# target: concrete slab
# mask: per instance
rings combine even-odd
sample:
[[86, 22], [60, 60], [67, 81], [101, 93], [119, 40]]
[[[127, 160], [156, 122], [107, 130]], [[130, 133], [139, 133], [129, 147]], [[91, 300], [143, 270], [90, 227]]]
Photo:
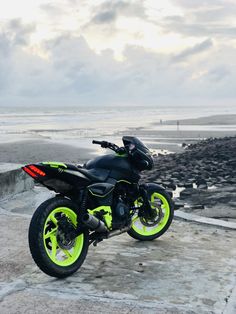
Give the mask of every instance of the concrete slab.
[[221, 219], [210, 218], [197, 215], [192, 213], [188, 213], [178, 210], [179, 211], [175, 211], [175, 217], [180, 218], [186, 220], [195, 222], [208, 225], [211, 225], [224, 228], [236, 230], [236, 223], [231, 221], [225, 221]]
[[223, 314], [235, 314], [236, 312], [236, 283], [235, 286], [232, 291], [231, 295], [229, 299], [227, 299], [227, 304], [223, 312]]
[[221, 313], [227, 310], [234, 309], [235, 289], [236, 245], [236, 234], [234, 230], [220, 229], [214, 226], [201, 225], [182, 221], [174, 221], [169, 231], [158, 240], [146, 243], [135, 241], [126, 234], [110, 239], [99, 244], [97, 248], [91, 247], [85, 262], [79, 271], [68, 279], [58, 280], [47, 276], [40, 271], [32, 260], [28, 249], [27, 234], [30, 217], [18, 214], [12, 215], [9, 211], [6, 215], [0, 213], [0, 247], [0, 310], [0, 314], [31, 313], [131, 313], [184, 313], [188, 314], [193, 313]]
[[0, 199], [3, 199], [18, 193], [32, 189], [34, 185], [34, 180], [23, 171], [21, 169], [21, 165], [17, 164], [5, 163], [1, 163], [0, 166], [0, 187], [1, 185], [0, 194]]
[[[44, 201], [51, 197], [55, 196], [55, 193], [43, 187], [39, 186], [35, 186], [32, 189], [6, 197], [5, 199], [0, 200], [0, 207], [7, 215], [7, 213], [12, 214], [17, 214], [17, 213], [31, 216], [37, 207]], [[26, 205], [27, 202], [27, 207]]]
[[22, 167], [23, 165], [15, 163], [0, 163], [0, 173], [2, 173], [18, 169]]

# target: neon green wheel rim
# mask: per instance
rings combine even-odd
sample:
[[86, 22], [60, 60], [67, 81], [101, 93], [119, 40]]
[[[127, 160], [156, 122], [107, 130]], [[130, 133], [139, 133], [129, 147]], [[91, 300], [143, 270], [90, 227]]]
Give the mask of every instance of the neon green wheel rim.
[[170, 206], [166, 198], [161, 194], [156, 192], [151, 195], [151, 203], [154, 203], [156, 199], [160, 200], [162, 204], [161, 203], [161, 207], [163, 215], [162, 219], [157, 223], [157, 225], [149, 227], [142, 224], [142, 223], [138, 215], [134, 215], [132, 221], [132, 229], [137, 233], [140, 235], [145, 236], [149, 236], [154, 235], [160, 232], [166, 225], [169, 219], [170, 215]]
[[58, 207], [51, 212], [47, 218], [44, 225], [43, 236], [44, 247], [47, 254], [51, 261], [57, 265], [62, 266], [68, 266], [74, 263], [79, 257], [81, 253], [83, 246], [84, 242], [84, 238], [83, 234], [82, 234], [76, 238], [74, 243], [72, 247], [68, 250], [61, 248], [58, 244], [57, 239], [58, 223], [57, 219], [54, 215], [59, 213], [64, 215], [68, 217], [75, 227], [77, 223], [77, 217], [76, 213], [69, 208], [65, 207]]

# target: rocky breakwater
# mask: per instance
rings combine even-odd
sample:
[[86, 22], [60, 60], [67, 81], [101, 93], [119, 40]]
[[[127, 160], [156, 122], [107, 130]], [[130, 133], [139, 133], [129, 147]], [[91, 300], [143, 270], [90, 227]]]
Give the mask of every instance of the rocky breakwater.
[[148, 172], [144, 174], [144, 180], [157, 182], [170, 190], [180, 190], [176, 203], [186, 211], [193, 210], [199, 214], [210, 217], [216, 217], [230, 219], [230, 218], [236, 219], [236, 136], [234, 137], [214, 138], [210, 138], [188, 146], [184, 144], [186, 150], [182, 153], [171, 154], [163, 156], [159, 155], [155, 157], [155, 166], [152, 173]]

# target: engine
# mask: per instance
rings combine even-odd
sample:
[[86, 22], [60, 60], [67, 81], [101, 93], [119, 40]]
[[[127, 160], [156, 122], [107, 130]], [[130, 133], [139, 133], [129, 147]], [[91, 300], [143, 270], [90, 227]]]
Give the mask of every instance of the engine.
[[113, 201], [112, 212], [113, 221], [112, 225], [113, 229], [118, 229], [123, 227], [129, 224], [130, 220], [129, 210], [130, 208], [124, 201], [120, 196], [118, 199]]
[[117, 184], [115, 189], [113, 193], [112, 216], [113, 214], [113, 229], [118, 229], [129, 225], [131, 221], [130, 210], [132, 204], [135, 199], [135, 195], [132, 195], [134, 191], [131, 188], [129, 184], [123, 182]]
[[[131, 221], [130, 213], [130, 209], [134, 200], [136, 196], [132, 194], [136, 191], [133, 187], [131, 188], [130, 184], [126, 183], [122, 181], [122, 182], [116, 184], [115, 186], [108, 183], [102, 183], [94, 184], [88, 187], [89, 192], [89, 201], [88, 205], [90, 209], [96, 208], [100, 206], [110, 206], [112, 210], [112, 229], [120, 229], [124, 227], [129, 225]], [[97, 218], [101, 219], [104, 214], [103, 210], [101, 210], [96, 214]]]

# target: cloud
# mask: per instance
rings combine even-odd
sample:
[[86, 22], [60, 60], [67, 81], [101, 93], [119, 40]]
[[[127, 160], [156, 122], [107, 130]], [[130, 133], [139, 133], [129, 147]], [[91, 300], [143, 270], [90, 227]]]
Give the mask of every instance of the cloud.
[[13, 44], [20, 45], [27, 45], [29, 41], [30, 36], [35, 30], [36, 26], [33, 24], [24, 24], [21, 19], [14, 19], [12, 20], [11, 20], [7, 23], [6, 24], [4, 28], [6, 34], [9, 39], [10, 37], [10, 39]]
[[0, 60], [7, 57], [10, 53], [10, 43], [6, 35], [7, 34], [1, 33], [0, 34], [0, 55], [1, 59]]
[[[70, 105], [74, 104], [89, 105], [115, 105], [124, 104], [133, 105], [160, 104], [164, 102], [179, 102], [194, 97], [214, 97], [217, 81], [217, 93], [219, 97], [235, 96], [235, 89], [233, 89], [233, 80], [236, 75], [230, 72], [224, 64], [217, 68], [214, 63], [213, 58], [218, 59], [220, 52], [212, 52], [212, 62], [207, 65], [202, 61], [186, 68], [171, 62], [171, 56], [149, 52], [140, 47], [128, 46], [124, 53], [126, 62], [119, 62], [114, 60], [112, 51], [108, 50], [104, 51], [98, 55], [90, 49], [86, 41], [82, 36], [78, 37], [64, 35], [45, 43], [45, 48], [51, 53], [48, 61], [37, 56], [33, 56], [18, 46], [12, 47], [11, 56], [5, 64], [4, 73], [8, 73], [8, 81], [4, 76], [0, 77], [1, 93], [0, 104], [6, 103], [28, 103], [32, 105]], [[183, 53], [181, 58], [187, 57], [210, 46], [212, 41], [208, 40]], [[190, 78], [196, 69], [207, 69], [207, 74], [194, 81]], [[232, 51], [232, 55], [236, 52]]]
[[214, 82], [219, 82], [223, 80], [231, 74], [231, 70], [226, 66], [218, 66], [212, 69], [208, 72], [209, 79], [213, 81]]
[[196, 21], [192, 18], [183, 17], [179, 16], [171, 16], [164, 18], [160, 24], [164, 33], [174, 32], [180, 34], [184, 36], [198, 37], [202, 37], [209, 36], [213, 38], [225, 38], [234, 39], [236, 35], [236, 27], [232, 25], [228, 24], [220, 24], [216, 19], [212, 24], [208, 19], [208, 22]]
[[213, 45], [213, 43], [211, 39], [207, 39], [202, 42], [197, 44], [190, 48], [185, 49], [185, 50], [178, 54], [173, 57], [173, 61], [176, 62], [184, 61], [188, 58], [194, 55], [197, 55], [210, 49]]
[[[235, 58], [236, 50], [230, 39], [226, 41], [216, 37], [212, 26], [204, 23], [198, 25], [192, 21], [190, 15], [186, 17], [172, 16], [155, 22], [166, 32], [179, 33], [187, 38], [191, 36], [197, 44], [192, 44], [187, 48], [176, 54], [170, 52], [166, 53], [131, 44], [126, 44], [123, 54], [123, 61], [119, 62], [114, 59], [114, 49], [102, 49], [98, 55], [91, 47], [87, 33], [65, 31], [50, 40], [41, 40], [40, 47], [49, 58], [44, 58], [31, 50], [30, 39], [37, 25], [33, 24], [25, 24], [21, 19], [15, 19], [6, 23], [0, 30], [0, 105], [30, 104], [34, 106], [48, 105], [52, 106], [61, 105], [65, 106], [77, 104], [84, 105], [109, 105], [117, 106], [121, 104], [133, 105], [137, 103], [141, 105], [171, 103], [180, 104], [184, 101], [190, 103], [194, 98], [203, 101], [210, 98], [213, 103], [220, 98], [236, 97], [236, 62]], [[90, 7], [89, 18], [96, 34], [96, 28], [104, 27], [110, 31], [111, 36], [116, 36], [115, 22], [120, 16], [134, 16], [134, 11], [142, 20], [147, 20], [145, 10], [141, 10], [144, 2], [119, 1], [106, 1], [99, 5]], [[223, 36], [227, 29], [226, 25], [220, 25], [217, 32]], [[49, 10], [53, 16], [54, 9], [52, 5]], [[158, 37], [149, 36], [151, 40], [158, 40]], [[234, 27], [230, 24], [231, 31], [232, 39]], [[202, 58], [197, 58], [198, 54]]]
[[94, 13], [90, 22], [90, 23], [101, 24], [105, 24], [114, 22], [119, 16], [125, 16], [132, 17], [130, 16], [136, 17], [140, 17], [144, 18], [145, 16], [145, 12], [143, 2], [144, 1], [140, 0], [138, 1], [106, 1], [99, 5], [94, 7], [93, 9], [93, 13]]
[[171, 2], [174, 4], [178, 5], [178, 6], [186, 8], [192, 10], [193, 8], [206, 7], [210, 7], [214, 6], [221, 5], [226, 2], [231, 3], [231, 1], [229, 0], [214, 0], [214, 2], [211, 0], [172, 0]]
[[56, 17], [61, 16], [65, 14], [65, 10], [64, 12], [63, 7], [60, 6], [60, 4], [51, 3], [47, 3], [40, 5], [41, 12], [42, 11], [46, 14], [50, 16], [54, 16], [54, 17], [56, 16], [58, 16]]
[[203, 37], [208, 36], [218, 38], [234, 38], [236, 34], [236, 28], [233, 21], [236, 13], [236, 5], [235, 1], [227, 0], [226, 1], [220, 0], [210, 1], [212, 0], [201, 0], [197, 1], [193, 0], [172, 0], [172, 2], [183, 10], [182, 15], [176, 16], [168, 16], [163, 19], [161, 24], [163, 28], [163, 31], [169, 32], [174, 31], [182, 35], [186, 36]]

